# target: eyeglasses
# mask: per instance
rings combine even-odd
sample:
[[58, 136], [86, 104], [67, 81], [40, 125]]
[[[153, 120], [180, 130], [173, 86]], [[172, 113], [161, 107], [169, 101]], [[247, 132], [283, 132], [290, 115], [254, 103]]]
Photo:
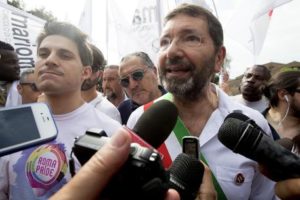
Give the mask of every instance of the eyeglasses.
[[300, 88], [298, 88], [296, 89], [295, 90], [296, 93], [300, 93]]
[[32, 91], [38, 92], [39, 90], [36, 85], [35, 83], [29, 83], [23, 82], [25, 83], [20, 83], [20, 85], [26, 85], [31, 86], [29, 87], [33, 90]]
[[126, 88], [129, 86], [130, 80], [130, 76], [133, 80], [138, 81], [139, 81], [143, 79], [144, 75], [147, 70], [148, 69], [143, 69], [145, 70], [137, 70], [131, 73], [127, 76], [120, 79], [120, 82], [121, 86]]
[[[188, 33], [183, 35], [182, 35], [178, 37], [176, 41], [174, 38], [174, 42], [176, 42], [176, 45], [180, 46], [181, 47], [190, 47], [192, 48], [201, 46], [203, 42], [203, 38], [200, 36], [194, 33]], [[160, 40], [160, 51], [163, 51], [169, 48], [173, 41], [173, 39], [172, 39], [168, 37], [162, 37]]]

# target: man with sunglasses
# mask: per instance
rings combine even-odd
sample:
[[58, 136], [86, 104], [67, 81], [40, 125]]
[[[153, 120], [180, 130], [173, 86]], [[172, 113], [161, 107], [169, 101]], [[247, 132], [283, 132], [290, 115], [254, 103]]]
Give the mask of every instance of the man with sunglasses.
[[157, 70], [150, 58], [146, 53], [142, 52], [134, 52], [122, 58], [121, 60], [119, 73], [120, 77], [120, 84], [124, 89], [129, 99], [121, 103], [118, 108], [120, 112], [122, 120], [122, 124], [126, 124], [129, 117], [132, 112], [137, 108], [142, 105], [154, 100], [155, 99], [166, 93], [163, 87], [158, 84]]
[[21, 73], [20, 80], [17, 86], [17, 89], [19, 93], [22, 97], [22, 104], [38, 102], [36, 101], [41, 93], [38, 89], [35, 83], [34, 69], [27, 69]]
[[[206, 163], [211, 170], [218, 199], [242, 200], [247, 199], [257, 200], [266, 199], [275, 199], [274, 187], [274, 183], [260, 173], [258, 163], [247, 158], [239, 155], [226, 148], [218, 139], [218, 132], [225, 119], [228, 114], [238, 110], [254, 120], [263, 130], [266, 134], [271, 135], [271, 132], [267, 122], [262, 115], [258, 112], [234, 101], [223, 91], [216, 85], [211, 82], [213, 75], [221, 70], [224, 59], [226, 54], [226, 50], [223, 44], [223, 29], [221, 24], [217, 18], [209, 11], [199, 6], [188, 4], [181, 4], [165, 16], [164, 25], [160, 40], [159, 62], [159, 75], [164, 85], [169, 92], [153, 102], [154, 103], [162, 99], [172, 101], [178, 109], [178, 119], [171, 133], [164, 143], [157, 149], [163, 154], [165, 167], [170, 166], [173, 159], [182, 152], [182, 138], [185, 136], [194, 136], [198, 138], [200, 142], [200, 151], [199, 158]], [[127, 124], [128, 128], [133, 128], [137, 120], [149, 106], [149, 104], [137, 108], [131, 115]]]

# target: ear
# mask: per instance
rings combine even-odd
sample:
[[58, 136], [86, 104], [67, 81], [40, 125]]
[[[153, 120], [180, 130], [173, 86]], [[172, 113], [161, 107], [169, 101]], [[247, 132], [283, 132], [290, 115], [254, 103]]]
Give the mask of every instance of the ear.
[[21, 96], [23, 92], [23, 89], [21, 85], [19, 83], [17, 86], [17, 87], [18, 92]]
[[103, 71], [101, 70], [100, 69], [97, 73], [96, 71], [98, 79], [102, 79], [103, 75]]
[[82, 70], [82, 76], [81, 77], [82, 81], [91, 77], [92, 73], [92, 69], [91, 66], [84, 66]]
[[288, 94], [289, 95], [287, 91], [285, 90], [280, 90], [277, 92], [278, 98], [282, 101], [286, 101], [284, 102], [288, 101], [285, 99], [288, 98]]
[[216, 54], [215, 61], [215, 63], [214, 72], [220, 72], [221, 69], [226, 55], [226, 48], [223, 46], [221, 46], [218, 50]]

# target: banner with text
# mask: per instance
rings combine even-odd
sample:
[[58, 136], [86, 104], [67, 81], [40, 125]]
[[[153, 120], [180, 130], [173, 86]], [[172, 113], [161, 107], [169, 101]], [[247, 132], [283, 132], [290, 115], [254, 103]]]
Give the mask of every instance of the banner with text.
[[34, 67], [34, 60], [36, 56], [36, 39], [38, 35], [42, 29], [45, 23], [45, 21], [30, 14], [26, 12], [11, 6], [0, 1], [0, 40], [10, 44], [14, 47], [17, 54], [18, 54], [20, 67], [23, 68], [27, 68]]

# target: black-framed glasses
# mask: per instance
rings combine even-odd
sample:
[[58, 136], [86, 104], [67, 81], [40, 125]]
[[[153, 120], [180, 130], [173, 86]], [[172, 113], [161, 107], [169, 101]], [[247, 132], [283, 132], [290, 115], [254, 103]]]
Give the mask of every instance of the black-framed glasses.
[[134, 71], [127, 76], [126, 77], [122, 77], [120, 80], [120, 82], [121, 86], [127, 88], [129, 86], [130, 80], [130, 76], [133, 80], [138, 81], [139, 81], [143, 79], [144, 75], [147, 70], [147, 69], [142, 69]]
[[36, 85], [35, 83], [29, 83], [23, 82], [25, 83], [20, 83], [20, 85], [26, 85], [30, 86], [30, 87], [33, 91], [38, 92], [39, 90]]

